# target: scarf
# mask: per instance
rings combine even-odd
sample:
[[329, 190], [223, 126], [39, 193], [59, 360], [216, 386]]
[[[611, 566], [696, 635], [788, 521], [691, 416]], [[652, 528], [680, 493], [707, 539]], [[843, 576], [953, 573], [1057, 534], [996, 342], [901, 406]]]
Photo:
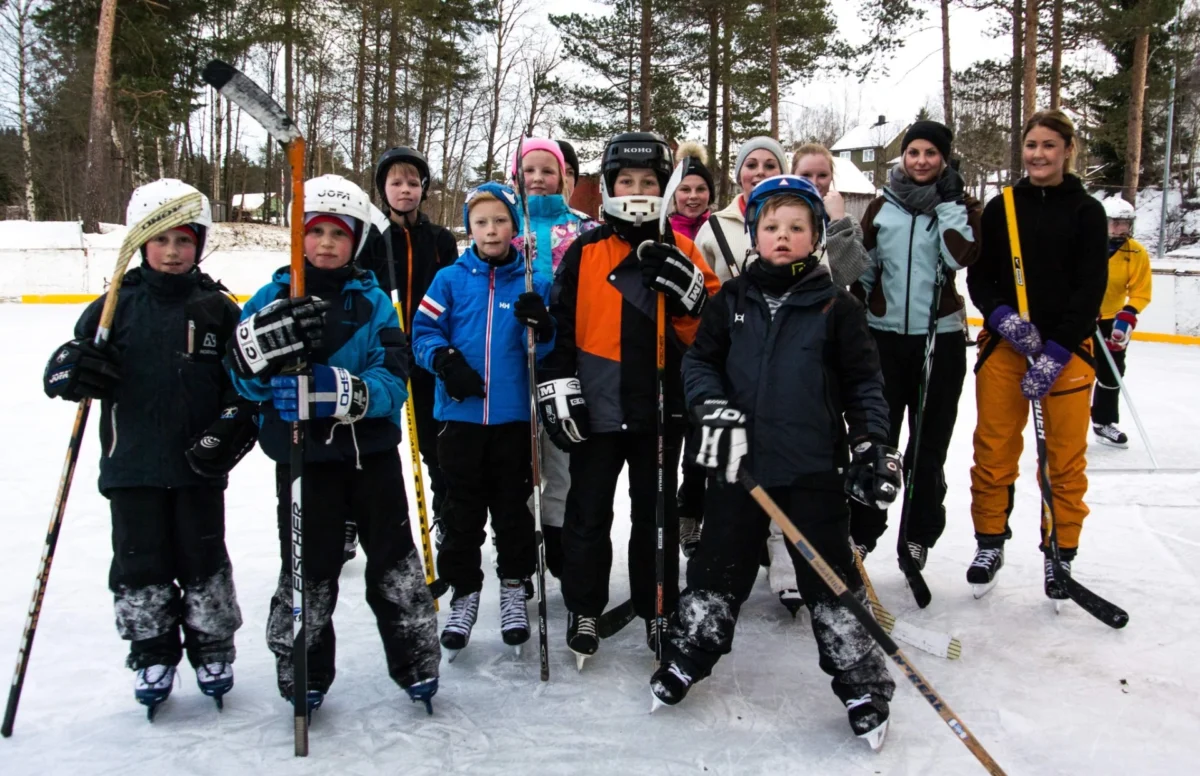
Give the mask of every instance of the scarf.
[[693, 241], [697, 233], [710, 216], [711, 210], [706, 210], [701, 214], [693, 218], [678, 212], [673, 213], [669, 218], [672, 229], [675, 233], [684, 235]]
[[898, 165], [891, 170], [887, 187], [911, 212], [933, 216], [936, 206], [941, 200], [936, 188], [936, 183], [920, 184], [914, 183], [903, 170], [902, 165]]
[[805, 280], [810, 273], [819, 265], [816, 257], [812, 255], [786, 265], [774, 265], [760, 259], [749, 264], [745, 271], [746, 276], [768, 296], [780, 297]]

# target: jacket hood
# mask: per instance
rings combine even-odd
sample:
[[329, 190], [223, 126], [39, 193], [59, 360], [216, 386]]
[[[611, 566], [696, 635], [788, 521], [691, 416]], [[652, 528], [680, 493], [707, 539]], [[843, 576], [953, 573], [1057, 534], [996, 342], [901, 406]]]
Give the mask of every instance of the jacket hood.
[[[556, 222], [566, 216], [571, 212], [561, 194], [552, 195], [529, 195], [526, 197], [530, 220], [550, 220]], [[533, 224], [529, 224], [532, 229]]]

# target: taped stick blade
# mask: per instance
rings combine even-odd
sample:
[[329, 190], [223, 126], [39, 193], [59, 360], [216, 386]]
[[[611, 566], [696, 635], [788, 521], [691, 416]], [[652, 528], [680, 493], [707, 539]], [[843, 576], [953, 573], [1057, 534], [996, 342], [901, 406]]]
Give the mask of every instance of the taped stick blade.
[[284, 146], [302, 137], [300, 131], [281, 106], [251, 79], [228, 63], [214, 59], [207, 64], [202, 72], [203, 80], [245, 111], [267, 131], [269, 135]]

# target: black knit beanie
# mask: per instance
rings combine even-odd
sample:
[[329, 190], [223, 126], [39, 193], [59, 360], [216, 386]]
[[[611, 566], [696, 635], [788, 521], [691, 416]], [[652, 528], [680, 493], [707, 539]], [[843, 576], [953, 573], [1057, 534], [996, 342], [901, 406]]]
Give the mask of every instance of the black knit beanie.
[[953, 133], [951, 129], [941, 123], [930, 120], [921, 120], [912, 124], [903, 137], [901, 149], [901, 154], [904, 154], [908, 146], [913, 140], [920, 139], [928, 141], [937, 149], [948, 165], [950, 161], [951, 145], [953, 138]]
[[700, 159], [694, 156], [687, 156], [684, 160], [684, 166], [683, 177], [690, 175], [697, 175], [704, 179], [708, 187], [711, 196], [715, 198], [716, 192], [713, 178], [710, 172]]
[[572, 172], [577, 181], [579, 177], [579, 164], [577, 155], [575, 150], [569, 142], [562, 140], [555, 140], [559, 146], [567, 166]]

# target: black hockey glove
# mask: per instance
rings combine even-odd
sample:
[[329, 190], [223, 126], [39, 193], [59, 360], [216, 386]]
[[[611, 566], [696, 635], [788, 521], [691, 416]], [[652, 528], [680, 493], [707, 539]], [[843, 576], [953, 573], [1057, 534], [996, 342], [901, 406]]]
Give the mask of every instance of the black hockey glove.
[[58, 348], [47, 364], [44, 374], [44, 392], [51, 398], [58, 397], [68, 401], [77, 402], [83, 399], [106, 399], [120, 381], [120, 365], [116, 350], [110, 343], [98, 348], [91, 339], [74, 339]]
[[185, 453], [188, 463], [197, 474], [205, 477], [218, 478], [227, 475], [254, 446], [258, 433], [256, 405], [249, 402], [239, 401], [223, 407], [219, 418], [205, 431]]
[[434, 371], [442, 381], [446, 391], [453, 401], [462, 401], [471, 397], [485, 398], [486, 394], [484, 381], [477, 371], [472, 368], [460, 351], [452, 347], [447, 347], [436, 352], [433, 359]]
[[900, 454], [895, 448], [865, 440], [861, 440], [854, 445], [852, 460], [848, 469], [844, 488], [847, 495], [861, 503], [874, 508], [885, 509], [896, 499], [902, 485], [903, 473], [903, 462]]
[[692, 418], [700, 432], [699, 451], [695, 460], [697, 464], [714, 472], [719, 484], [736, 483], [742, 460], [748, 452], [745, 414], [732, 406], [724, 399], [709, 399], [692, 407]]
[[276, 374], [287, 365], [320, 347], [323, 335], [325, 311], [331, 306], [331, 302], [315, 297], [300, 297], [276, 300], [239, 323], [227, 351], [227, 364], [238, 376], [267, 378]]
[[935, 183], [936, 190], [942, 202], [963, 202], [965, 184], [964, 180], [960, 174], [951, 167], [947, 167]]
[[536, 342], [547, 343], [554, 337], [554, 322], [545, 305], [543, 298], [535, 292], [525, 292], [519, 296], [513, 308], [514, 316], [524, 325], [534, 329]]
[[571, 447], [586, 440], [590, 424], [590, 415], [578, 378], [564, 378], [539, 383], [537, 387], [538, 408], [547, 434], [554, 445], [565, 452], [569, 452]]
[[699, 317], [708, 298], [702, 271], [684, 254], [674, 246], [647, 240], [639, 245], [637, 252], [645, 287], [666, 294], [669, 313], [676, 317], [686, 316]]

